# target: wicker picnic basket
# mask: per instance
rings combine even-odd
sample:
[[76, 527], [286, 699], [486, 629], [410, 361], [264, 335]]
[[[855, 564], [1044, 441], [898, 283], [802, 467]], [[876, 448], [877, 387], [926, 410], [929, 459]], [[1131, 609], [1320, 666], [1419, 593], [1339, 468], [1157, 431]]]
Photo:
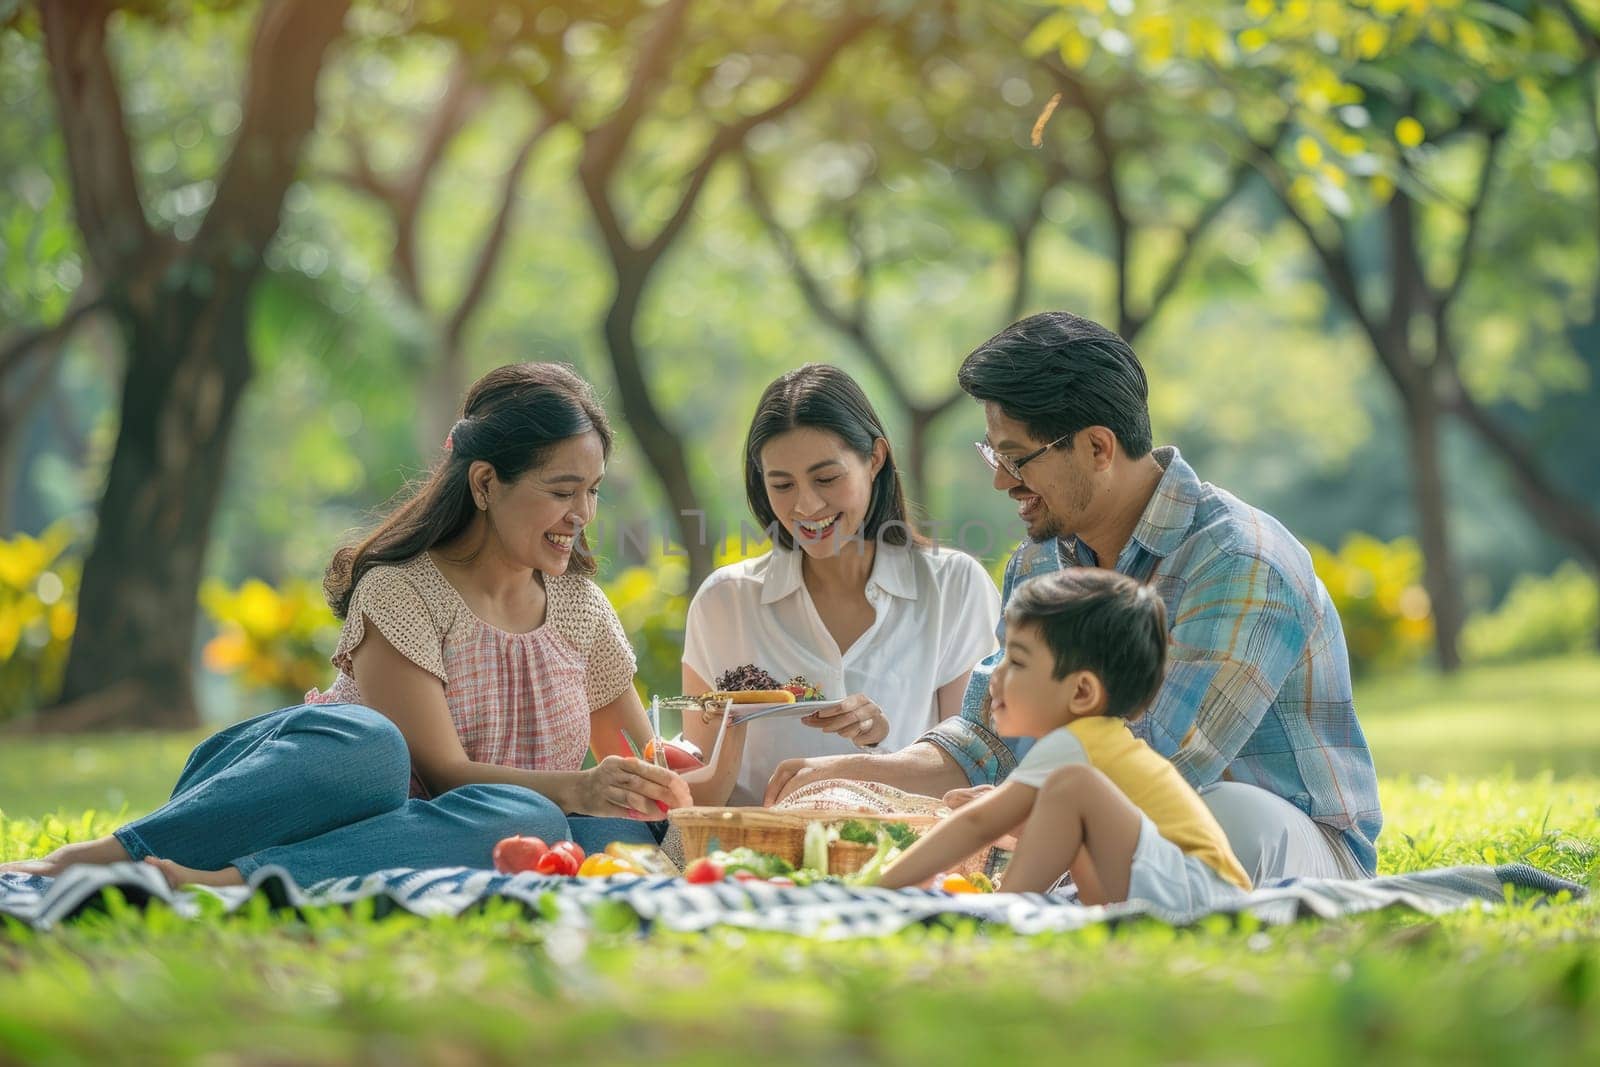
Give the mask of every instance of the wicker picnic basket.
[[[814, 783], [798, 790], [774, 808], [701, 806], [676, 809], [668, 817], [681, 836], [684, 859], [689, 862], [717, 849], [745, 847], [777, 856], [796, 866], [801, 865], [806, 827], [813, 822], [840, 823], [848, 820], [904, 822], [920, 834], [935, 825], [945, 812], [939, 800], [903, 792], [881, 784], [840, 780]], [[875, 854], [874, 846], [835, 840], [829, 847], [829, 873], [846, 874], [858, 870]], [[987, 847], [952, 867], [955, 871], [991, 873], [995, 850]]]

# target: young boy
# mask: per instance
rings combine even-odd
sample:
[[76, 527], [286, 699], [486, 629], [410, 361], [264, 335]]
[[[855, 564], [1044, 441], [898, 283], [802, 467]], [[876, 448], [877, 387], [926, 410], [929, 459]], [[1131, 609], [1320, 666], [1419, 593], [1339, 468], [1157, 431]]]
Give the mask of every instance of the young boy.
[[1165, 609], [1155, 592], [1114, 571], [1079, 566], [1039, 577], [1019, 587], [1006, 610], [1006, 654], [990, 682], [991, 711], [997, 733], [1038, 739], [1003, 785], [963, 807], [923, 837], [886, 869], [880, 884], [892, 888], [920, 884], [959, 859], [1011, 832], [1020, 838], [1002, 884], [1007, 892], [1045, 891], [1070, 869], [1082, 903], [1095, 904], [1141, 899], [1183, 914], [1203, 910], [1248, 891], [1250, 883], [1209, 808], [1169, 762], [1128, 730], [1126, 722], [1142, 713], [1157, 693], [1163, 677], [1166, 645]]

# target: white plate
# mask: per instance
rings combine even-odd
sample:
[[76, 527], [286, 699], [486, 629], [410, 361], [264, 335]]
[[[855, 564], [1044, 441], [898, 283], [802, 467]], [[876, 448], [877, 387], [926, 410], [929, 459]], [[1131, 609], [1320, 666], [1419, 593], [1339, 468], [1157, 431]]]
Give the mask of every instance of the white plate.
[[824, 709], [836, 707], [841, 704], [842, 700], [814, 700], [782, 703], [760, 704], [735, 704], [731, 706], [729, 717], [731, 721], [735, 725], [761, 718], [772, 717], [799, 717]]

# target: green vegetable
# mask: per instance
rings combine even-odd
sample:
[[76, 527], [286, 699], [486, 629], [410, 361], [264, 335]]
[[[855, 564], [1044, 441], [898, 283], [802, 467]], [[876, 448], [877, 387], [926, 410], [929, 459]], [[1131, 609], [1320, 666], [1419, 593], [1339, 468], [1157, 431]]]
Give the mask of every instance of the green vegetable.
[[780, 876], [793, 876], [794, 868], [780, 857], [744, 847], [731, 850], [712, 852], [709, 857], [715, 862], [721, 864], [727, 874], [742, 870], [764, 879]]
[[838, 826], [837, 831], [840, 840], [868, 845], [877, 845], [880, 834], [888, 835], [895, 845], [902, 849], [907, 848], [917, 840], [918, 834], [906, 822], [871, 822], [860, 820], [848, 820]]
[[876, 885], [886, 867], [901, 854], [901, 850], [894, 842], [888, 833], [878, 836], [876, 853], [861, 869], [847, 879], [849, 884], [865, 886]]
[[828, 874], [828, 846], [830, 838], [827, 825], [815, 821], [808, 824], [805, 832], [802, 861], [802, 867], [814, 870], [822, 874]]

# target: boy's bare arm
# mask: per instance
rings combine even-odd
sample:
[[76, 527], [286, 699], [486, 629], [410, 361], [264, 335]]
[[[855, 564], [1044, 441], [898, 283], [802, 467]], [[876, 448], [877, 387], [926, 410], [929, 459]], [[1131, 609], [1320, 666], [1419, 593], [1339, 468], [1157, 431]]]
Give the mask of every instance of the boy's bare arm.
[[1026, 819], [1031, 809], [1037, 790], [1021, 783], [1007, 783], [963, 807], [933, 828], [884, 871], [879, 884], [890, 889], [919, 884], [1016, 828]]

